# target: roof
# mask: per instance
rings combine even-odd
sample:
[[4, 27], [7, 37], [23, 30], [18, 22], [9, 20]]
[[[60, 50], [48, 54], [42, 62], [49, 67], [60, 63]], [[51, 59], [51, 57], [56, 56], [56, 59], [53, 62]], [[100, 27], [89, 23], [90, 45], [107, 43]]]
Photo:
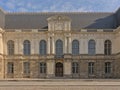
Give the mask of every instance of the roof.
[[41, 29], [48, 28], [48, 23], [47, 19], [52, 16], [59, 15], [61, 15], [69, 17], [71, 20], [71, 25], [72, 29], [74, 29], [78, 30], [82, 28], [83, 30], [83, 28], [88, 29], [114, 29], [118, 26], [117, 23], [116, 14], [112, 12], [35, 12], [31, 13], [29, 12], [21, 13], [22, 12], [16, 13], [12, 13], [4, 12], [5, 16], [4, 25], [3, 25], [5, 29]]

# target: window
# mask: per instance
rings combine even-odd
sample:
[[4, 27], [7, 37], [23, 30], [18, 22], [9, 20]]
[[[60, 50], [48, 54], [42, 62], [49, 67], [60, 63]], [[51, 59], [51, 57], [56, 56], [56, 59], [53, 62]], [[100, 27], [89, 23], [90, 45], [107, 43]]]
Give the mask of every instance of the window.
[[73, 40], [72, 45], [72, 54], [75, 55], [79, 55], [79, 41], [77, 40]]
[[30, 63], [28, 62], [24, 62], [24, 74], [30, 74]]
[[7, 42], [7, 45], [8, 55], [14, 55], [14, 41], [10, 40]]
[[88, 65], [88, 74], [94, 74], [94, 62], [89, 62]]
[[46, 41], [45, 40], [41, 40], [39, 44], [39, 51], [40, 55], [46, 55]]
[[78, 69], [79, 65], [78, 62], [73, 62], [72, 65], [72, 72], [73, 74], [77, 74], [78, 73]]
[[13, 74], [14, 72], [14, 63], [12, 62], [8, 62], [7, 68], [8, 70], [8, 74]]
[[110, 74], [111, 72], [111, 62], [105, 62], [105, 74]]
[[42, 62], [40, 64], [40, 73], [46, 73], [46, 63]]
[[111, 41], [110, 40], [106, 40], [104, 44], [104, 54], [107, 55], [111, 55], [111, 46], [112, 48]]
[[30, 55], [30, 47], [31, 49], [30, 41], [26, 40], [24, 42], [24, 55]]
[[56, 43], [56, 53], [57, 57], [61, 57], [63, 54], [63, 42], [61, 40], [57, 40]]
[[96, 49], [95, 41], [94, 40], [90, 40], [88, 43], [88, 54], [91, 55], [95, 55]]

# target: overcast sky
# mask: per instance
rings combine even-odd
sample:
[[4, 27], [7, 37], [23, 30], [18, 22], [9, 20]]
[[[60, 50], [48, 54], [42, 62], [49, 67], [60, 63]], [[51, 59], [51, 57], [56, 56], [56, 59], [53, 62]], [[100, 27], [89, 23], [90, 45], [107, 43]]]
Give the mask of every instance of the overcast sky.
[[77, 12], [115, 12], [120, 6], [120, 0], [0, 0], [0, 6], [3, 10], [11, 12], [72, 12], [70, 11]]

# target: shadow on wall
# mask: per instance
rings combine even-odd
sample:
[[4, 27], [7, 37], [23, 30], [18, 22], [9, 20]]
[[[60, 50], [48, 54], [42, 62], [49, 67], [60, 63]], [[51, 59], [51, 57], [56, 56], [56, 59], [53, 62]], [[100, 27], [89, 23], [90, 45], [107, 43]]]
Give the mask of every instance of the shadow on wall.
[[48, 29], [48, 26], [46, 26], [41, 29]]

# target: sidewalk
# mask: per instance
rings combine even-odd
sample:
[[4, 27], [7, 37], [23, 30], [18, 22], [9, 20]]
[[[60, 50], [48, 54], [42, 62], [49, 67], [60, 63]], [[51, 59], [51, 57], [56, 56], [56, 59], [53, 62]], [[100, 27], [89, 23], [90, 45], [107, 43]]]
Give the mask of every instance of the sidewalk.
[[6, 79], [4, 80], [0, 80], [0, 90], [120, 90], [120, 79]]

